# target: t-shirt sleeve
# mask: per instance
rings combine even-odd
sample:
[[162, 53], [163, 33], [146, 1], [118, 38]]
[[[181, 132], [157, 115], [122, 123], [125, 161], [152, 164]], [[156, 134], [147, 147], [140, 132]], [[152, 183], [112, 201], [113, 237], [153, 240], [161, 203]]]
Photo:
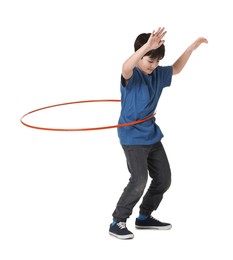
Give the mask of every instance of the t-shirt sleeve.
[[137, 81], [137, 77], [135, 80], [136, 75], [135, 74], [135, 69], [133, 70], [133, 74], [130, 79], [129, 78], [126, 86], [126, 81], [121, 73], [121, 87], [127, 88], [128, 89], [132, 87], [132, 85], [133, 87], [136, 79]]
[[163, 87], [167, 87], [171, 85], [172, 79], [172, 66], [162, 66], [164, 67], [159, 67], [160, 69], [160, 78], [163, 85], [162, 87], [165, 88]]

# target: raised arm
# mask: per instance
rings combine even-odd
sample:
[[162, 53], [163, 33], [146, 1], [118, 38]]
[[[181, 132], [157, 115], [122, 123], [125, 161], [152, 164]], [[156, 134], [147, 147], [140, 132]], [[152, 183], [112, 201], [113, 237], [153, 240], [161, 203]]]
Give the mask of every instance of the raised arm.
[[143, 56], [148, 52], [153, 49], [156, 49], [160, 47], [164, 42], [163, 38], [166, 33], [166, 31], [164, 31], [164, 27], [162, 28], [159, 27], [157, 31], [153, 31], [150, 36], [147, 42], [133, 54], [123, 63], [122, 70], [122, 75], [127, 81], [132, 76], [134, 67], [135, 67]]
[[208, 43], [207, 39], [200, 37], [189, 46], [184, 52], [175, 62], [172, 66], [173, 70], [173, 75], [175, 75], [181, 72], [184, 67], [189, 59], [193, 51], [199, 47], [202, 43]]

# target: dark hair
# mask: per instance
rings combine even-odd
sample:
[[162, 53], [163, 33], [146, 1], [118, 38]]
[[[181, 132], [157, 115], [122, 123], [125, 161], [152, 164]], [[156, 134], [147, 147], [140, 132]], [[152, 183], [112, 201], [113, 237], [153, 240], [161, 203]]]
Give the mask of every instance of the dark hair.
[[[156, 59], [157, 58], [161, 60], [164, 57], [165, 53], [165, 47], [163, 43], [159, 48], [151, 50], [144, 55], [144, 56], [148, 56], [152, 59]], [[148, 40], [151, 34], [152, 33], [143, 33], [139, 35], [138, 35], [134, 43], [134, 47], [135, 51], [136, 51], [144, 45]]]

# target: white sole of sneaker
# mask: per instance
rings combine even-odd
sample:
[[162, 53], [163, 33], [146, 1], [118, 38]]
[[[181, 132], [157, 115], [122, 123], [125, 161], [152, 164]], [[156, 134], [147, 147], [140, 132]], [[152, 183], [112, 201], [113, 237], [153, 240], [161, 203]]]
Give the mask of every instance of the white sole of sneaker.
[[140, 229], [148, 229], [163, 230], [170, 230], [172, 227], [172, 225], [158, 227], [152, 226], [140, 226], [136, 225], [135, 228]]
[[134, 238], [134, 235], [133, 234], [123, 235], [118, 235], [114, 233], [110, 232], [109, 233], [109, 234], [119, 239], [130, 239]]

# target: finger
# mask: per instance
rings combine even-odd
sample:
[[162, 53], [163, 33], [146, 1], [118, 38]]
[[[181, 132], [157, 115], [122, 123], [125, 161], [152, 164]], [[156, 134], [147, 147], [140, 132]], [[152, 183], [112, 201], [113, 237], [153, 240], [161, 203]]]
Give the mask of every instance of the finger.
[[156, 32], [154, 31], [156, 30], [152, 31], [156, 33], [153, 34], [158, 34], [161, 29], [161, 27], [159, 27]]
[[203, 37], [201, 37], [198, 39], [201, 43], [202, 42], [208, 43], [207, 39]]
[[168, 31], [164, 31], [161, 35], [157, 36], [156, 37], [161, 41], [167, 32]]
[[161, 28], [160, 26], [157, 32], [156, 31], [157, 36], [159, 36], [163, 34], [165, 28], [163, 27]]
[[163, 38], [167, 32], [168, 31], [164, 31], [160, 36], [160, 38]]
[[201, 45], [203, 43], [208, 43], [207, 39], [206, 39], [202, 37], [198, 39], [196, 43], [197, 46]]
[[156, 33], [154, 29], [151, 34], [151, 36], [154, 36]]
[[203, 42], [208, 43], [208, 40], [205, 38], [203, 38]]
[[159, 48], [163, 43], [164, 45], [165, 40], [161, 40], [159, 43]]
[[155, 37], [161, 39], [162, 39], [167, 32], [168, 31], [164, 31], [165, 28], [163, 27], [164, 28], [159, 27], [159, 28], [155, 33], [155, 30], [153, 30], [152, 34], [151, 32], [151, 37]]

